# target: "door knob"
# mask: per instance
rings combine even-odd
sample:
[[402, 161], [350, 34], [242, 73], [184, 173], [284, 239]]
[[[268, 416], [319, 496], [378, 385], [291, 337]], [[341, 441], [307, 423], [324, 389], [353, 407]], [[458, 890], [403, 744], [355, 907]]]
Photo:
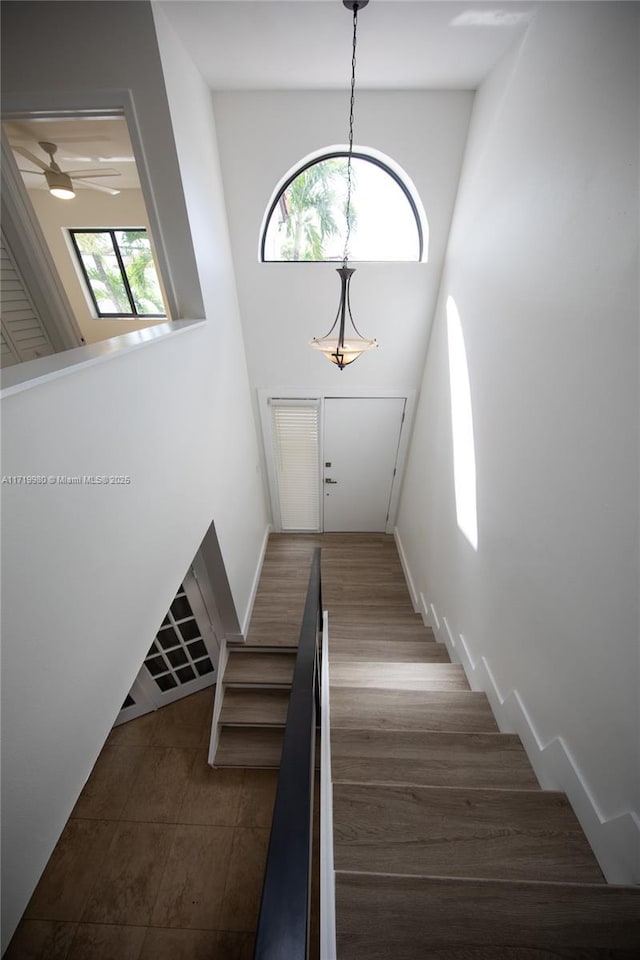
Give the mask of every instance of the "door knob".
[[337, 482], [337, 481], [330, 478], [326, 478], [324, 482], [326, 483], [324, 484], [336, 484]]

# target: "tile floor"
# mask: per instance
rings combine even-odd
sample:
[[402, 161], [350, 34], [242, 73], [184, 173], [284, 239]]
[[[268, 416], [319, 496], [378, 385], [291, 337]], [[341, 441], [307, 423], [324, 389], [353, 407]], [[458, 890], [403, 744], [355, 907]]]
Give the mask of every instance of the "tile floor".
[[206, 762], [214, 688], [210, 688], [112, 730], [29, 904], [4, 960], [204, 960], [251, 960], [278, 771], [229, 769], [212, 770]]

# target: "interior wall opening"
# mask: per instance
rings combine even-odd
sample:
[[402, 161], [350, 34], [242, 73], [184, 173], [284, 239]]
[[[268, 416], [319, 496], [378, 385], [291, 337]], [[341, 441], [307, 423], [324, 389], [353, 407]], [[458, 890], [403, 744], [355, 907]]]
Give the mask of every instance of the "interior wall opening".
[[[172, 318], [149, 215], [142, 190], [140, 174], [125, 113], [120, 108], [70, 113], [4, 115], [2, 125], [5, 177], [3, 207], [3, 253], [15, 272], [11, 287], [3, 289], [2, 316], [3, 366], [163, 323]], [[71, 231], [81, 231], [84, 240], [90, 236], [91, 244], [79, 254]], [[36, 326], [47, 345], [29, 353]], [[110, 234], [119, 236], [121, 243], [111, 244]]]

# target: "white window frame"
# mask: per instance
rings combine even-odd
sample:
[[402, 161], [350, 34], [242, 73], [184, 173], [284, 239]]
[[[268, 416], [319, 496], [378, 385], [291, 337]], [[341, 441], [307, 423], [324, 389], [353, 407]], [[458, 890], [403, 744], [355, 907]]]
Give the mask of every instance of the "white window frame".
[[[372, 163], [386, 172], [391, 178], [396, 180], [405, 195], [415, 217], [418, 234], [421, 239], [421, 257], [417, 260], [387, 262], [416, 262], [427, 263], [429, 258], [429, 222], [419, 193], [415, 184], [406, 171], [391, 157], [376, 149], [363, 145], [353, 146], [353, 152], [361, 159]], [[279, 180], [271, 194], [263, 215], [258, 236], [258, 262], [266, 264], [287, 262], [291, 263], [295, 261], [269, 260], [264, 258], [265, 243], [268, 228], [279, 199], [286, 188], [293, 181], [305, 170], [317, 163], [334, 156], [348, 154], [349, 146], [342, 144], [334, 144], [311, 152], [297, 161]], [[325, 260], [316, 262], [329, 262]]]
[[[166, 306], [163, 285], [156, 261], [155, 247], [149, 230], [144, 226], [99, 226], [97, 227], [74, 227], [62, 228], [66, 244], [73, 262], [74, 267], [90, 310], [95, 320], [141, 320], [145, 321], [154, 319], [169, 320]], [[76, 234], [108, 234], [111, 239], [124, 289], [130, 304], [130, 312], [105, 312], [101, 311], [97, 296], [87, 269], [80, 246], [76, 238]], [[134, 294], [128, 272], [123, 258], [120, 244], [116, 237], [117, 233], [127, 231], [143, 233], [151, 251], [151, 262], [155, 272], [164, 309], [163, 313], [140, 313], [136, 307]]]

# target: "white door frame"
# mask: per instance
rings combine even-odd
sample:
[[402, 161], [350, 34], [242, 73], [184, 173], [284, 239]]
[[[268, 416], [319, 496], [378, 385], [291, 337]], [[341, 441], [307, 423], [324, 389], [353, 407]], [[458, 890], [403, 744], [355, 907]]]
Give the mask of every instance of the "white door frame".
[[417, 399], [417, 391], [382, 390], [359, 388], [310, 390], [303, 388], [296, 389], [287, 387], [258, 389], [257, 394], [263, 441], [263, 451], [269, 498], [272, 511], [272, 524], [275, 532], [281, 532], [277, 491], [276, 467], [273, 453], [270, 399], [297, 400], [320, 400], [320, 461], [324, 462], [323, 438], [324, 404], [325, 399], [340, 398], [396, 398], [405, 400], [405, 413], [399, 440], [396, 471], [392, 487], [388, 519], [385, 529], [385, 533], [393, 533], [397, 514], [400, 493], [407, 458]]

